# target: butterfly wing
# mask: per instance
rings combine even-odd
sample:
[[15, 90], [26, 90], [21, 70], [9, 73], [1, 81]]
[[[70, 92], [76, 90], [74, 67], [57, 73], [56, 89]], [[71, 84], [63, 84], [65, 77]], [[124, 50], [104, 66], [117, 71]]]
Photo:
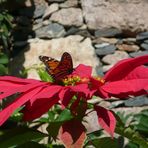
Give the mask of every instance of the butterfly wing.
[[64, 52], [61, 58], [61, 59], [60, 63], [59, 61], [54, 59], [50, 57], [44, 56], [39, 56], [39, 59], [46, 65], [46, 69], [49, 75], [50, 75], [55, 79], [53, 80], [57, 81], [63, 78], [69, 74], [71, 74], [73, 70], [73, 65], [72, 58], [70, 54], [66, 52]]
[[47, 56], [39, 56], [39, 59], [44, 63], [46, 67], [46, 71], [51, 75], [53, 74], [53, 70], [56, 69], [56, 68], [59, 64], [60, 62], [59, 61]]
[[61, 60], [58, 65], [53, 71], [54, 74], [52, 75], [55, 80], [58, 80], [63, 78], [69, 74], [71, 74], [73, 70], [73, 65], [72, 58], [70, 54], [66, 52], [64, 52], [61, 58]]

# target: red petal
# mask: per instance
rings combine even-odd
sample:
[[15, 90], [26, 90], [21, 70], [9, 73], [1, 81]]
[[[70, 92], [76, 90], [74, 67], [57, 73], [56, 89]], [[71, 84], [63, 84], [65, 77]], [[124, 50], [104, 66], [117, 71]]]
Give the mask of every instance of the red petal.
[[143, 55], [145, 56], [141, 56], [139, 57], [126, 59], [119, 62], [114, 66], [105, 74], [104, 79], [107, 81], [115, 81], [120, 80], [125, 78], [127, 74], [128, 74], [132, 71], [137, 67], [141, 65], [146, 64], [148, 63], [148, 55]]
[[47, 87], [42, 89], [38, 94], [35, 95], [37, 96], [28, 101], [23, 111], [24, 115], [23, 119], [27, 121], [29, 121], [35, 119], [39, 117], [45, 113], [55, 104], [59, 101], [59, 96], [58, 98], [59, 91], [60, 91], [62, 87], [60, 86], [56, 86], [57, 85], [53, 86], [47, 86]]
[[95, 106], [94, 108], [97, 113], [98, 117], [98, 121], [101, 127], [113, 137], [116, 124], [116, 120], [112, 112], [100, 106]]
[[11, 76], [0, 76], [0, 81], [10, 81], [16, 83], [14, 82], [18, 83], [16, 82], [21, 83], [35, 83], [40, 81], [32, 79], [27, 79], [19, 78]]
[[63, 124], [60, 129], [59, 133], [59, 137], [62, 142], [66, 148], [82, 148], [84, 144], [84, 142], [86, 138], [85, 128], [81, 122], [76, 120], [72, 120], [70, 121], [69, 121]]
[[10, 89], [8, 85], [8, 87], [9, 89], [5, 92], [1, 94], [0, 95], [0, 100], [9, 96], [16, 93], [20, 92], [24, 92], [30, 90], [28, 89], [32, 89], [39, 86], [44, 85], [47, 83], [41, 82], [38, 81], [37, 83], [33, 84], [28, 84], [21, 86], [19, 84], [19, 87], [16, 87], [16, 86], [13, 88], [10, 87]]
[[31, 99], [34, 98], [37, 93], [41, 90], [43, 86], [41, 86], [37, 88], [29, 91], [30, 92], [26, 92], [9, 105], [4, 109], [1, 111], [0, 112], [0, 125], [2, 125], [9, 117], [15, 110], [21, 106], [26, 102]]
[[89, 86], [87, 85], [89, 84], [79, 84], [75, 86], [70, 86], [72, 92], [78, 93], [76, 92], [78, 92], [83, 94], [86, 98], [87, 99], [91, 98], [95, 91], [96, 90], [90, 90]]
[[[62, 87], [57, 85], [48, 85], [50, 86], [46, 85], [45, 86], [41, 92], [37, 95], [37, 98], [49, 98], [53, 97], [53, 96], [58, 94]], [[31, 105], [34, 101], [32, 98], [30, 101]]]
[[40, 98], [35, 101], [31, 106], [31, 104], [27, 102], [29, 104], [26, 104], [26, 106], [23, 111], [24, 114], [23, 119], [23, 120], [28, 121], [34, 120], [34, 119], [38, 118], [45, 113], [54, 105], [57, 103], [58, 103], [59, 99], [57, 96], [56, 97], [48, 98]]
[[133, 95], [135, 96], [137, 95], [148, 94], [148, 79], [136, 79], [132, 80], [126, 80], [126, 81], [124, 80], [118, 81], [107, 83], [100, 88], [105, 91], [111, 95], [113, 96], [115, 95], [119, 97], [119, 98], [128, 97], [129, 95]]
[[82, 64], [79, 64], [75, 69], [73, 73], [71, 74], [76, 75], [77, 75], [81, 77], [90, 77], [92, 72], [92, 67], [91, 66], [87, 66]]
[[74, 94], [74, 93], [71, 92], [69, 88], [70, 87], [65, 87], [60, 91], [59, 96], [61, 101], [62, 109], [63, 109], [68, 106], [68, 105], [72, 98]]
[[137, 67], [127, 75], [124, 79], [124, 80], [135, 79], [148, 79], [148, 68], [144, 66], [140, 66], [138, 67]]

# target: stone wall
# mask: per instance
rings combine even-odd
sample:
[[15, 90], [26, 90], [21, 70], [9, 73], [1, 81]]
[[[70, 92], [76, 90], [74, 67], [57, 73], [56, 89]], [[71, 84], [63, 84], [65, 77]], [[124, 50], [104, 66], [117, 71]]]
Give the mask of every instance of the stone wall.
[[[40, 62], [38, 58], [39, 55], [47, 55], [59, 59], [64, 51], [68, 51], [72, 55], [75, 66], [81, 63], [91, 65], [94, 69], [94, 73], [103, 74], [118, 61], [125, 58], [138, 56], [139, 55], [148, 54], [148, 32], [146, 31], [148, 28], [148, 16], [147, 18], [148, 2], [145, 0], [125, 0], [127, 1], [119, 0], [71, 0], [33, 0], [35, 1], [27, 0], [24, 8], [16, 9], [15, 14], [16, 27], [13, 33], [14, 43], [15, 58], [12, 60], [12, 64], [19, 63], [17, 67], [11, 69], [13, 73], [18, 73], [22, 66], [28, 68]], [[29, 77], [37, 77], [31, 71], [31, 76], [29, 73]]]

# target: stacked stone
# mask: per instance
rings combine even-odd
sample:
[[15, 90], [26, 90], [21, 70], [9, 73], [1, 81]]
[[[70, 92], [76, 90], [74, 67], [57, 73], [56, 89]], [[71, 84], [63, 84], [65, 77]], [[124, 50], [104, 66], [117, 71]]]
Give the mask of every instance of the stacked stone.
[[[30, 38], [38, 38], [45, 39], [64, 38], [73, 35], [81, 35], [84, 39], [89, 38], [94, 49], [96, 54], [102, 63], [99, 69], [98, 74], [102, 71], [105, 72], [111, 67], [118, 61], [125, 58], [138, 56], [141, 55], [148, 54], [148, 32], [143, 32], [138, 34], [134, 32], [130, 33], [131, 30], [122, 31], [124, 30], [120, 27], [120, 28], [106, 26], [106, 24], [103, 25], [106, 27], [98, 29], [102, 24], [98, 24], [96, 27], [96, 23], [92, 21], [92, 25], [90, 24], [91, 18], [88, 18], [90, 10], [90, 5], [94, 11], [98, 11], [98, 6], [102, 7], [103, 3], [107, 8], [108, 3], [104, 1], [100, 2], [93, 0], [93, 2], [86, 0], [52, 0], [42, 1], [34, 0], [34, 4], [27, 3], [28, 6], [20, 9], [16, 20], [18, 25], [16, 30], [14, 34], [15, 41], [14, 46], [19, 48], [26, 45], [26, 41]], [[94, 19], [95, 12], [91, 12], [93, 13], [91, 17]], [[91, 4], [96, 4], [96, 8]], [[119, 4], [122, 5], [122, 3]]]
[[[144, 12], [148, 11], [148, 7], [141, 1], [135, 3], [134, 1], [124, 2], [117, 1], [115, 2], [111, 0], [107, 1], [103, 0], [102, 1], [94, 0], [45, 0], [47, 1], [39, 0], [34, 0], [34, 4], [27, 3], [25, 8], [18, 10], [16, 17], [17, 26], [13, 34], [15, 40], [14, 47], [20, 50], [28, 43], [28, 39], [32, 38], [29, 42], [31, 47], [30, 51], [26, 52], [24, 66], [25, 67], [32, 64], [36, 64], [39, 60], [36, 58], [33, 62], [33, 54], [41, 54], [45, 55], [49, 53], [49, 49], [45, 50], [43, 46], [46, 44], [43, 40], [48, 40], [47, 46], [50, 46], [50, 56], [52, 56], [51, 49], [55, 50], [56, 46], [55, 44], [59, 44], [58, 48], [61, 47], [61, 49], [66, 47], [67, 51], [70, 47], [71, 52], [77, 48], [73, 53], [77, 54], [78, 58], [84, 59], [85, 63], [87, 64], [86, 60], [90, 60], [94, 64], [94, 59], [97, 55], [96, 65], [90, 65], [95, 67], [98, 64], [97, 73], [101, 75], [114, 65], [117, 61], [130, 57], [134, 57], [142, 55], [148, 54], [148, 32], [143, 30], [148, 30], [148, 22], [147, 17]], [[131, 106], [145, 105], [148, 104], [146, 96], [142, 96], [143, 100], [139, 97], [136, 98], [140, 103], [134, 102], [136, 99], [132, 102], [125, 101], [123, 105], [128, 106], [131, 102]], [[25, 55], [23, 53], [15, 59], [13, 64], [18, 62]], [[118, 14], [118, 10], [120, 11], [125, 8], [126, 8], [125, 15]], [[139, 11], [132, 10], [128, 7], [132, 5], [137, 8], [139, 7]], [[134, 17], [126, 14], [126, 13], [135, 13], [135, 19], [132, 18]], [[117, 15], [117, 20], [113, 20], [112, 16]], [[117, 106], [123, 104], [122, 100]], [[35, 39], [36, 38], [43, 39], [42, 41]], [[117, 11], [115, 15], [113, 11]], [[111, 11], [114, 7], [115, 10]], [[128, 3], [132, 3], [129, 6]], [[143, 12], [139, 12], [141, 9]], [[42, 52], [38, 50], [44, 50]], [[91, 55], [89, 51], [92, 51]], [[95, 56], [93, 56], [92, 52], [93, 52]], [[69, 47], [67, 46], [69, 42]], [[37, 51], [32, 51], [35, 49]], [[143, 15], [142, 17], [139, 15]], [[143, 18], [143, 20], [139, 19]], [[14, 70], [15, 72], [18, 70]]]

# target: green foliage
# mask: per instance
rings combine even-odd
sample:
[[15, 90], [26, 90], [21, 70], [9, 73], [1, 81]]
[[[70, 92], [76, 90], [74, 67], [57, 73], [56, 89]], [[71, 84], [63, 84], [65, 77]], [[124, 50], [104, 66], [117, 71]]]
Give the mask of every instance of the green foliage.
[[[129, 140], [129, 144], [130, 146], [128, 147], [131, 147], [131, 145], [135, 145], [131, 148], [137, 147], [135, 146], [138, 145], [142, 148], [146, 148], [148, 147], [148, 143], [146, 137], [145, 139], [143, 134], [138, 132], [138, 127], [140, 131], [142, 129], [143, 129], [145, 133], [146, 132], [147, 134], [148, 128], [145, 127], [147, 119], [147, 111], [143, 111], [135, 115], [132, 116], [134, 116], [132, 120], [130, 122], [128, 126], [124, 126], [126, 125], [125, 120], [126, 122], [129, 116], [128, 114], [126, 118], [125, 114], [123, 119], [122, 117], [124, 116], [117, 116], [117, 122], [118, 120], [115, 132], [124, 137], [128, 138]], [[133, 120], [134, 122], [136, 124], [133, 124]], [[144, 128], [141, 128], [142, 127]]]
[[7, 65], [9, 61], [8, 56], [5, 54], [4, 53], [0, 53], [0, 75], [4, 75], [8, 74], [8, 69]]
[[88, 147], [88, 145], [92, 145], [97, 148], [108, 148], [106, 147], [114, 148], [118, 148], [119, 147], [117, 139], [113, 138], [115, 139], [111, 139], [110, 137], [104, 137], [102, 138], [97, 138], [90, 141], [89, 142], [87, 145]]
[[140, 112], [140, 114], [138, 114], [134, 115], [133, 122], [134, 129], [139, 132], [144, 136], [145, 134], [145, 137], [148, 137], [148, 110], [142, 110], [144, 111]]
[[47, 135], [42, 133], [38, 131], [23, 127], [18, 127], [20, 128], [16, 128], [5, 131], [0, 131], [0, 147], [3, 148], [7, 147], [18, 146], [27, 142], [34, 140], [38, 140], [43, 138], [47, 136]]
[[10, 38], [10, 32], [12, 28], [12, 23], [11, 23], [13, 19], [13, 17], [9, 14], [7, 10], [3, 10], [2, 12], [1, 10], [0, 17], [0, 41], [2, 45], [1, 50], [6, 51], [4, 52], [8, 53], [8, 51], [10, 39], [9, 36]]
[[44, 70], [40, 69], [37, 69], [37, 71], [41, 80], [47, 82], [52, 82], [53, 80], [51, 76]]

